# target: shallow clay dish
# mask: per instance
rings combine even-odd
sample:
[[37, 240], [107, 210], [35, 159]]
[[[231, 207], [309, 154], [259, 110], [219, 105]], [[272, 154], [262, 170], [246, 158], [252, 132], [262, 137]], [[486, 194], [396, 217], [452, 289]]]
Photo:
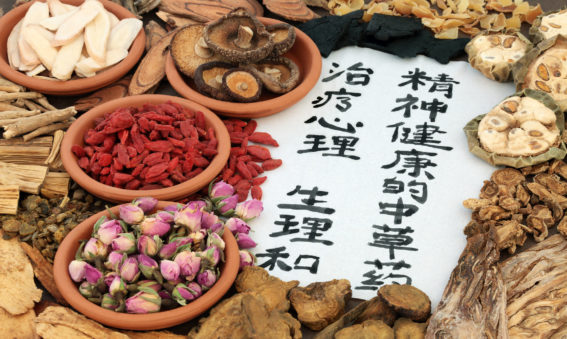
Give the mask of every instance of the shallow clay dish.
[[[284, 56], [289, 58], [298, 65], [300, 72], [300, 83], [290, 92], [279, 95], [263, 90], [260, 98], [257, 102], [247, 103], [240, 103], [217, 100], [198, 92], [192, 80], [184, 76], [178, 71], [170, 54], [168, 54], [166, 62], [166, 74], [169, 82], [178, 93], [184, 97], [197, 102], [224, 116], [247, 118], [256, 118], [275, 114], [293, 105], [301, 99], [315, 86], [321, 73], [322, 61], [320, 53], [314, 42], [304, 33], [296, 27], [296, 39], [293, 46]], [[259, 17], [260, 22], [267, 25], [282, 23], [278, 20], [269, 18]]]
[[[151, 196], [159, 200], [168, 200], [175, 201], [188, 196], [210, 183], [226, 164], [230, 150], [230, 139], [224, 123], [212, 112], [204, 106], [182, 98], [164, 95], [137, 95], [113, 100], [98, 106], [88, 111], [80, 117], [70, 126], [63, 139], [60, 152], [64, 167], [74, 181], [90, 193], [105, 200], [119, 203], [128, 202], [137, 197]], [[166, 188], [150, 190], [131, 190], [118, 188], [103, 184], [90, 177], [79, 167], [77, 157], [72, 153], [71, 147], [76, 144], [84, 146], [84, 136], [89, 128], [93, 128], [95, 119], [122, 107], [141, 107], [144, 103], [155, 104], [160, 104], [168, 101], [175, 102], [193, 111], [200, 111], [204, 114], [207, 126], [213, 128], [218, 142], [217, 149], [218, 153], [213, 159], [205, 170], [196, 176], [182, 183]]]
[[[120, 313], [105, 309], [89, 301], [80, 294], [76, 285], [72, 280], [68, 272], [68, 265], [74, 259], [80, 240], [89, 239], [95, 222], [104, 215], [109, 216], [108, 211], [102, 211], [92, 216], [75, 227], [65, 238], [59, 247], [54, 260], [54, 273], [56, 286], [67, 302], [75, 309], [86, 316], [105, 325], [117, 328], [133, 330], [151, 330], [171, 327], [188, 321], [203, 313], [215, 304], [228, 290], [232, 285], [237, 275], [240, 266], [238, 246], [232, 233], [226, 228], [223, 234], [223, 239], [225, 243], [225, 263], [221, 265], [221, 273], [219, 278], [212, 288], [197, 299], [185, 306], [181, 306], [175, 309], [155, 313], [143, 314], [136, 314]], [[156, 208], [161, 209], [174, 202], [160, 201]], [[119, 214], [119, 206], [115, 206], [110, 209], [114, 214]]]
[[[6, 78], [31, 90], [52, 95], [76, 95], [91, 92], [114, 82], [126, 74], [138, 61], [144, 51], [145, 45], [145, 34], [142, 28], [133, 43], [126, 58], [117, 64], [99, 73], [93, 77], [72, 79], [66, 81], [42, 79], [28, 76], [23, 72], [18, 71], [11, 68], [8, 62], [7, 53], [7, 39], [13, 28], [23, 17], [33, 2], [29, 2], [15, 8], [0, 18], [0, 62], [0, 74]], [[100, 0], [106, 9], [116, 15], [119, 19], [128, 18], [135, 18], [135, 15], [130, 12], [122, 6], [107, 0]], [[79, 5], [85, 1], [81, 0], [60, 0], [64, 3], [74, 5]]]

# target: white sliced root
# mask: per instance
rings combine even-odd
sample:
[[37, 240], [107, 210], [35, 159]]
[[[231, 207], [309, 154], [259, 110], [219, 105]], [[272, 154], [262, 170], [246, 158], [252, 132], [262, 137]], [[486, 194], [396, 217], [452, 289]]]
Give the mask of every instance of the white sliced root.
[[98, 72], [119, 62], [125, 58], [128, 54], [128, 51], [123, 49], [116, 50], [111, 50], [107, 51], [105, 63], [101, 64], [99, 63], [91, 57], [85, 58], [81, 60], [76, 64], [75, 68], [75, 72], [80, 76], [85, 77], [89, 77], [94, 75]]
[[46, 70], [45, 65], [44, 67], [41, 63], [40, 65], [36, 67], [30, 71], [26, 72], [27, 77], [28, 76], [32, 76], [32, 77], [37, 75]]
[[21, 29], [23, 22], [21, 19], [14, 27], [11, 32], [7, 40], [7, 48], [8, 60], [11, 67], [15, 69], [18, 69], [20, 65], [20, 56], [19, 52], [18, 41]]
[[41, 26], [37, 25], [30, 25], [22, 28], [22, 35], [25, 40], [35, 52], [43, 65], [49, 70], [51, 70], [57, 54], [58, 52], [56, 48], [52, 46], [49, 40], [43, 35]]
[[47, 3], [51, 16], [55, 17], [56, 16], [62, 15], [68, 12], [73, 9], [74, 9], [78, 8], [75, 6], [64, 4], [58, 0], [47, 0]]
[[54, 77], [61, 80], [65, 80], [70, 79], [76, 64], [77, 64], [81, 56], [82, 48], [83, 50], [84, 39], [82, 35], [78, 35], [74, 40], [60, 48], [55, 59], [51, 72]]
[[[49, 17], [49, 9], [47, 3], [38, 2], [34, 2], [28, 9], [22, 21], [21, 31], [27, 26], [33, 24], [39, 24], [43, 20]], [[18, 41], [18, 45], [21, 65], [20, 66], [20, 70], [24, 71], [28, 71], [34, 68], [39, 64], [40, 60], [28, 43], [24, 41], [22, 34], [20, 33]]]
[[111, 28], [113, 28], [118, 24], [120, 20], [112, 13], [108, 11], [107, 12], [110, 20], [111, 26]]
[[70, 11], [68, 12], [57, 16], [53, 16], [45, 19], [40, 22], [40, 25], [47, 29], [51, 31], [56, 31], [63, 22], [71, 16], [74, 12], [78, 11], [78, 8], [77, 8]]
[[107, 47], [109, 50], [116, 49], [124, 49], [128, 50], [141, 29], [143, 24], [141, 20], [134, 18], [127, 18], [122, 20], [112, 29], [108, 43]]
[[97, 1], [86, 1], [80, 6], [79, 10], [72, 15], [60, 25], [55, 35], [55, 38], [53, 42], [54, 46], [61, 46], [73, 40], [78, 35], [82, 33], [84, 28], [88, 24], [97, 16], [101, 8], [103, 8], [102, 4]]
[[111, 26], [110, 18], [102, 5], [100, 5], [99, 11], [96, 17], [89, 23], [85, 27], [84, 39], [86, 47], [90, 57], [101, 63], [105, 62], [105, 58]]

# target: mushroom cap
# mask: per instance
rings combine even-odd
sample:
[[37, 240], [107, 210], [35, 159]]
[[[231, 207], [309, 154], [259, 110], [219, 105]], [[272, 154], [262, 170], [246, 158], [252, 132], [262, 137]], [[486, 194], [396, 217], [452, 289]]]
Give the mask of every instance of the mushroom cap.
[[274, 41], [274, 47], [270, 56], [275, 57], [280, 56], [286, 53], [294, 44], [296, 37], [295, 27], [286, 23], [277, 24], [266, 26], [266, 30], [271, 34]]
[[200, 24], [185, 26], [180, 31], [176, 33], [171, 43], [171, 55], [178, 70], [187, 76], [193, 78], [196, 68], [204, 63], [221, 60], [219, 56], [213, 53], [210, 57], [203, 57], [197, 54], [195, 45], [197, 45], [202, 35], [206, 25]]
[[236, 100], [242, 102], [252, 102], [258, 100], [261, 94], [262, 84], [256, 75], [244, 68], [232, 68], [223, 75], [222, 83], [222, 87], [225, 93], [227, 93]]
[[[222, 78], [224, 74], [234, 67], [233, 65], [227, 63], [216, 61], [211, 62], [200, 65], [195, 71], [194, 77], [194, 81], [198, 91], [219, 100], [232, 101], [232, 97], [225, 93], [222, 87]], [[220, 81], [218, 80], [220, 75]]]
[[275, 93], [285, 93], [291, 91], [299, 82], [299, 78], [300, 74], [298, 66], [290, 59], [285, 57], [280, 57], [276, 58], [263, 60], [254, 64], [249, 65], [247, 68], [257, 76], [268, 90]]
[[[266, 58], [271, 52], [274, 46], [274, 42], [271, 35], [260, 21], [246, 12], [245, 10], [239, 8], [235, 10], [207, 25], [203, 34], [206, 43], [213, 51], [221, 56], [225, 61], [233, 63], [251, 63]], [[249, 46], [243, 47], [234, 42], [239, 38], [239, 33], [243, 26], [253, 32], [249, 42]]]

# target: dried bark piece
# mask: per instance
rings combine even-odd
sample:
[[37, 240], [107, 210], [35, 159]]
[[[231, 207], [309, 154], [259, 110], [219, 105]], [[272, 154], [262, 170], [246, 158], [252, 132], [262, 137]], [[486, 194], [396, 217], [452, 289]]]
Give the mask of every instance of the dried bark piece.
[[48, 168], [44, 166], [12, 164], [10, 163], [0, 162], [0, 184], [7, 185], [18, 185], [21, 191], [34, 194], [39, 194], [39, 191], [47, 173]]
[[344, 328], [339, 331], [335, 334], [335, 339], [348, 339], [352, 338], [363, 339], [395, 339], [394, 330], [383, 322], [379, 320], [375, 320], [371, 319], [363, 322], [363, 323]]
[[162, 38], [167, 35], [167, 31], [160, 25], [154, 20], [150, 20], [144, 27], [146, 36], [146, 40], [145, 49], [147, 51], [156, 44]]
[[460, 257], [457, 265], [451, 274], [449, 282], [444, 291], [441, 301], [429, 320], [429, 324], [425, 338], [466, 338], [470, 339], [479, 338], [507, 338], [506, 293], [500, 270], [497, 264], [500, 254], [493, 239], [493, 232], [476, 235], [467, 239], [467, 244]]
[[25, 339], [33, 339], [37, 338], [37, 336], [34, 323], [35, 315], [34, 309], [30, 309], [25, 313], [18, 315], [12, 315], [8, 312], [1, 308], [0, 309], [0, 324], [2, 324], [2, 333], [10, 338]]
[[18, 185], [0, 185], [0, 214], [16, 215], [17, 213], [19, 198], [20, 194]]
[[290, 290], [298, 286], [299, 282], [295, 280], [289, 282], [285, 282], [276, 277], [270, 275], [264, 268], [257, 266], [248, 266], [243, 268], [242, 272], [238, 276], [235, 282], [235, 287], [238, 292], [253, 292], [260, 295], [264, 298], [268, 311], [275, 310], [285, 311], [289, 310], [290, 304], [287, 297]]
[[170, 13], [163, 11], [157, 11], [156, 14], [160, 19], [164, 21], [169, 28], [173, 29], [182, 27], [188, 25], [200, 24], [201, 22], [181, 16]]
[[286, 19], [294, 21], [305, 22], [320, 17], [320, 16], [307, 7], [307, 6], [303, 0], [263, 0], [263, 4], [265, 5], [268, 10]]
[[35, 277], [40, 281], [42, 285], [50, 294], [57, 302], [63, 305], [68, 306], [66, 301], [58, 290], [54, 280], [53, 271], [53, 265], [45, 259], [38, 249], [35, 248], [24, 242], [20, 242], [19, 244], [26, 254], [30, 260], [32, 265]]
[[184, 1], [176, 0], [162, 0], [159, 7], [159, 11], [164, 11], [173, 14], [189, 18], [199, 22], [205, 23], [219, 18], [231, 11], [237, 8], [242, 7], [253, 16], [263, 16], [263, 7], [255, 0], [194, 0]]
[[232, 297], [223, 301], [212, 309], [208, 318], [202, 318], [199, 325], [195, 327], [189, 332], [188, 337], [192, 339], [226, 338], [237, 339], [260, 338], [283, 338], [300, 339], [302, 336], [300, 328], [300, 323], [289, 314], [280, 311], [276, 309], [270, 309], [262, 296], [251, 293], [238, 293]]
[[133, 76], [128, 88], [128, 95], [139, 95], [147, 92], [153, 88], [162, 80], [165, 75], [165, 68], [166, 52], [175, 34], [180, 29], [177, 29], [170, 32], [165, 36], [155, 45], [147, 53], [140, 63]]
[[303, 325], [313, 330], [318, 331], [324, 328], [344, 314], [345, 307], [352, 295], [350, 283], [347, 279], [335, 280], [325, 282], [317, 282], [310, 284], [305, 287], [297, 287], [291, 290], [289, 294], [289, 298], [293, 307], [297, 313], [298, 319]]
[[97, 91], [86, 97], [81, 98], [75, 101], [74, 105], [76, 110], [80, 112], [87, 111], [99, 105], [104, 103], [115, 99], [124, 97], [128, 95], [128, 86], [130, 83], [132, 78], [130, 76], [126, 76], [118, 81]]
[[409, 285], [401, 285], [394, 284], [390, 285], [385, 285], [380, 288], [377, 295], [390, 307], [397, 313], [403, 316], [419, 322], [426, 320], [431, 311], [431, 302], [428, 296], [424, 292], [413, 286]]

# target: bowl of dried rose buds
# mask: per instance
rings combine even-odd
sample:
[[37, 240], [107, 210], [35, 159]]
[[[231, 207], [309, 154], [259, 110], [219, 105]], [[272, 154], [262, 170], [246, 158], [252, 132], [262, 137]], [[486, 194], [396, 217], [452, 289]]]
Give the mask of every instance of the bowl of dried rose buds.
[[225, 166], [230, 152], [230, 139], [226, 127], [216, 115], [203, 106], [182, 98], [163, 95], [140, 95], [113, 100], [91, 109], [76, 120], [67, 131], [61, 145], [61, 156], [64, 167], [74, 181], [92, 194], [105, 200], [120, 203], [130, 201], [137, 197], [151, 196], [161, 200], [176, 201], [188, 196], [209, 184]]
[[135, 330], [149, 330], [169, 327], [188, 321], [209, 309], [228, 291], [235, 279], [240, 265], [238, 245], [231, 231], [223, 222], [216, 204], [208, 200], [191, 201], [184, 205], [172, 202], [159, 201], [155, 198], [140, 197], [127, 204], [118, 205], [90, 217], [71, 231], [61, 244], [55, 256], [54, 273], [57, 288], [71, 306], [88, 317], [111, 327]]
[[105, 0], [52, 0], [48, 1], [30, 1], [13, 9], [0, 19], [0, 74], [10, 80], [38, 92], [55, 95], [74, 95], [91, 92], [114, 82], [126, 74], [138, 61], [144, 52], [145, 44], [145, 35], [142, 21], [125, 8], [113, 2]]

